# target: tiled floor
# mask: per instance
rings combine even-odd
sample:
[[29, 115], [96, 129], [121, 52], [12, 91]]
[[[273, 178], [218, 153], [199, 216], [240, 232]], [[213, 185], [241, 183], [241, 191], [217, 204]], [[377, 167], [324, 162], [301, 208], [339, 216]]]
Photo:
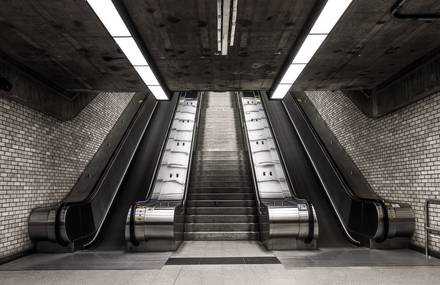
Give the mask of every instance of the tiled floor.
[[0, 271], [41, 270], [133, 270], [160, 269], [164, 265], [171, 254], [170, 252], [142, 253], [130, 253], [114, 251], [106, 252], [92, 252], [84, 251], [84, 252], [49, 254], [32, 254], [0, 266]]
[[17, 271], [7, 272], [0, 272], [0, 284], [45, 284], [49, 285], [84, 284], [108, 285], [113, 284], [151, 284], [158, 285], [162, 284], [191, 285], [205, 284], [209, 285], [222, 284], [243, 284], [247, 285], [262, 284], [268, 285], [277, 284], [299, 284], [303, 285], [312, 284], [316, 285], [323, 284], [327, 285], [336, 284], [416, 284], [437, 284], [440, 279], [440, 270], [435, 267], [382, 267], [314, 268], [287, 269], [281, 265], [277, 265], [215, 265], [165, 266], [159, 270], [114, 271], [106, 270], [92, 271], [31, 271], [21, 272]]
[[274, 256], [274, 253], [265, 249], [259, 242], [253, 241], [185, 241], [180, 247], [177, 251], [172, 254], [172, 257], [245, 257], [268, 256]]
[[311, 251], [276, 251], [274, 252], [277, 257], [286, 268], [313, 267], [354, 267], [356, 266], [373, 267], [412, 266], [436, 266], [440, 271], [440, 260], [434, 258], [427, 260], [423, 254], [408, 249], [396, 250], [382, 250], [363, 248], [329, 248]]
[[[412, 251], [370, 251], [363, 249], [352, 251], [346, 249], [311, 251], [271, 252], [266, 250], [257, 243], [249, 242], [190, 242], [184, 244], [179, 250], [171, 255], [174, 258], [186, 258], [193, 257], [197, 258], [216, 257], [228, 258], [232, 257], [279, 258], [284, 264], [226, 264], [200, 265], [166, 265], [159, 269], [149, 266], [150, 270], [54, 270], [0, 271], [0, 284], [95, 284], [99, 285], [122, 284], [189, 284], [193, 285], [202, 284], [214, 285], [219, 284], [302, 284], [323, 284], [327, 285], [334, 284], [439, 284], [440, 276], [440, 266], [432, 266], [440, 263], [434, 259], [426, 266], [423, 255]], [[151, 253], [147, 259], [134, 259], [130, 261], [132, 265], [136, 262], [147, 262], [149, 258], [151, 264], [164, 259], [155, 253]], [[391, 262], [400, 261], [392, 266], [376, 263], [378, 258], [384, 258]], [[99, 253], [102, 262], [106, 262], [105, 253]], [[381, 266], [365, 266], [368, 262], [372, 265], [380, 264]], [[127, 254], [123, 258], [131, 259], [131, 255]], [[406, 264], [411, 264], [419, 266], [402, 266]], [[359, 259], [363, 262], [353, 262]], [[111, 259], [110, 263], [116, 261]]]

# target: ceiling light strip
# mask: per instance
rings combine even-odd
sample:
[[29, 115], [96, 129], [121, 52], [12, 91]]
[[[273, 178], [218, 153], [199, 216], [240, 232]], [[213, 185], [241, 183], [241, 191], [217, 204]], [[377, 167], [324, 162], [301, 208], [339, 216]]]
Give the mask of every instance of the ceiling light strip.
[[328, 0], [314, 24], [312, 28], [299, 49], [289, 67], [283, 76], [280, 82], [276, 87], [270, 99], [283, 99], [284, 97], [290, 89], [306, 66], [311, 60], [328, 35], [332, 30], [346, 10], [352, 1], [353, 0]]
[[234, 45], [234, 41], [236, 28], [237, 12], [238, 6], [238, 0], [233, 0], [232, 7], [232, 18], [231, 29], [230, 42], [230, 46], [232, 46]]
[[222, 48], [222, 0], [217, 0], [217, 48], [218, 52], [221, 52]]
[[147, 86], [157, 100], [169, 100], [168, 96], [158, 81], [156, 76], [151, 69], [146, 59], [135, 40], [129, 31], [122, 18], [111, 0], [87, 0], [90, 6], [123, 52], [142, 80]]
[[222, 40], [221, 51], [221, 55], [227, 55], [228, 53], [229, 28], [231, 13], [231, 0], [223, 0], [222, 21]]

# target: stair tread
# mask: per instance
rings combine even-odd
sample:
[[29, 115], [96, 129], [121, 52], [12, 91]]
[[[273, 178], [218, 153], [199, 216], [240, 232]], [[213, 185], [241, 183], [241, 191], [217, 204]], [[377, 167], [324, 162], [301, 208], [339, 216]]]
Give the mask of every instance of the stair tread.
[[253, 240], [258, 238], [259, 233], [254, 230], [258, 228], [258, 220], [255, 196], [248, 155], [243, 143], [243, 136], [240, 129], [240, 115], [234, 95], [230, 93], [223, 94], [207, 93], [202, 105], [196, 149], [193, 157], [185, 219], [185, 238], [197, 240]]

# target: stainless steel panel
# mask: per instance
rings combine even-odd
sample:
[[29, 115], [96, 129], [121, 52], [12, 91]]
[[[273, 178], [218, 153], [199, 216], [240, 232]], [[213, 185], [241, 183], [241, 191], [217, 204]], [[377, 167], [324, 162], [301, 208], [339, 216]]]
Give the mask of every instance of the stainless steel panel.
[[260, 97], [255, 92], [253, 97], [240, 95], [240, 100], [243, 115], [244, 125], [255, 182], [256, 191], [259, 198], [259, 218], [262, 241], [268, 249], [285, 249], [316, 248], [316, 240], [318, 236], [318, 227], [315, 210], [312, 205], [303, 200], [295, 198], [284, 169], [283, 162], [279, 155], [277, 143], [272, 134], [268, 120]]
[[188, 98], [181, 95], [168, 135], [167, 140], [164, 146], [161, 160], [156, 170], [156, 178], [147, 201], [139, 202], [132, 207], [127, 215], [125, 235], [130, 249], [141, 251], [151, 251], [174, 250], [179, 246], [183, 239], [183, 213], [190, 164], [198, 115], [198, 98]]

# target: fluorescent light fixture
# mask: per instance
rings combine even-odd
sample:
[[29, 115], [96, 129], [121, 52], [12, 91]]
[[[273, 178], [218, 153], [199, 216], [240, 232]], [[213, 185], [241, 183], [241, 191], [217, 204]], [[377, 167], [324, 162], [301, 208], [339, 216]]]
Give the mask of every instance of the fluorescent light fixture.
[[169, 99], [164, 91], [161, 86], [148, 86], [148, 87], [153, 94], [157, 100], [167, 100]]
[[238, 4], [238, 0], [233, 0], [232, 9], [232, 18], [231, 31], [230, 42], [230, 46], [232, 46], [234, 45], [234, 41], [236, 28], [237, 14]]
[[118, 38], [114, 38], [114, 39], [117, 43], [128, 59], [133, 66], [140, 65], [148, 65], [148, 64], [134, 39], [131, 37], [116, 37]]
[[353, 0], [328, 0], [325, 6], [321, 12], [317, 20], [314, 24], [310, 32], [312, 34], [329, 34], [338, 21], [352, 1]]
[[119, 46], [144, 83], [145, 83], [157, 100], [168, 100], [167, 95], [157, 80], [141, 50], [132, 36], [116, 8], [111, 0], [86, 0], [89, 4], [115, 41]]
[[321, 35], [309, 34], [306, 38], [297, 54], [296, 55], [292, 63], [296, 63], [307, 64], [311, 59], [323, 42], [327, 36], [328, 35]]
[[222, 22], [222, 38], [221, 51], [221, 55], [226, 55], [228, 54], [228, 50], [229, 30], [230, 26], [229, 26], [231, 14], [231, 0], [223, 0], [223, 8], [222, 17], [223, 15]]
[[303, 70], [305, 68], [306, 64], [291, 64], [288, 69], [284, 75], [280, 83], [281, 84], [293, 84], [299, 76]]
[[286, 94], [289, 90], [291, 88], [292, 84], [279, 84], [275, 90], [271, 97], [271, 99], [283, 99]]
[[311, 30], [302, 44], [289, 67], [276, 88], [271, 97], [273, 99], [282, 99], [300, 75], [303, 70], [312, 58], [323, 42], [344, 13], [352, 1], [353, 0], [328, 0], [314, 24]]
[[222, 48], [222, 0], [217, 0], [217, 46], [218, 52], [221, 52]]
[[87, 1], [95, 13], [104, 25], [112, 37], [126, 37], [131, 35], [124, 22], [120, 16], [113, 3], [111, 0], [87, 0]]
[[134, 67], [139, 75], [148, 87], [149, 86], [160, 86], [160, 85], [156, 77], [149, 66], [136, 66]]

